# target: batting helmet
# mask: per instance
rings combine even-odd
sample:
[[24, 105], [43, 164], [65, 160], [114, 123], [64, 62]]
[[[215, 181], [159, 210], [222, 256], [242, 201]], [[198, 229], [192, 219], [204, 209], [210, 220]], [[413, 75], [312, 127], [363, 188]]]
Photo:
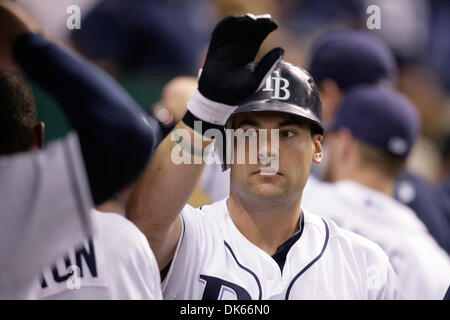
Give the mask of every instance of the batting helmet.
[[[232, 119], [239, 114], [268, 111], [285, 113], [306, 119], [312, 124], [313, 131], [318, 133], [323, 134], [324, 130], [321, 119], [322, 117], [322, 106], [316, 86], [311, 76], [306, 70], [281, 60], [260, 89], [248, 98], [244, 100], [232, 114], [227, 121], [226, 128], [230, 128]], [[226, 159], [226, 148], [223, 148], [222, 159]], [[226, 161], [223, 161], [223, 170], [227, 169]]]

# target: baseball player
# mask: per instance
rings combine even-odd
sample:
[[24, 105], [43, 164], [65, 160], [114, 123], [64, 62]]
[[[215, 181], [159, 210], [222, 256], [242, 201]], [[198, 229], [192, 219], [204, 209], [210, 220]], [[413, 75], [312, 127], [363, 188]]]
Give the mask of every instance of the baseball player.
[[[97, 228], [96, 234], [73, 247], [57, 260], [43, 269], [31, 288], [26, 294], [26, 299], [115, 299], [133, 299], [158, 300], [162, 299], [159, 270], [155, 258], [143, 233], [132, 223], [124, 217], [126, 200], [134, 184], [130, 184], [107, 201], [90, 210]], [[158, 133], [160, 129], [160, 123], [150, 115], [147, 119], [149, 125]], [[163, 135], [162, 129], [160, 133], [156, 135], [156, 144], [160, 143]]]
[[[2, 112], [1, 121], [3, 154], [0, 158], [0, 193], [1, 197], [0, 250], [0, 298], [24, 298], [33, 286], [40, 271], [70, 248], [82, 242], [84, 237], [91, 237], [93, 226], [91, 208], [103, 202], [134, 179], [147, 161], [154, 145], [154, 131], [144, 120], [144, 114], [113, 80], [92, 66], [49, 42], [37, 33], [38, 28], [32, 19], [14, 3], [0, 0], [0, 66], [11, 67], [14, 60], [28, 76], [41, 86], [57, 100], [77, 133], [72, 132], [66, 137], [53, 143], [41, 152], [30, 148], [42, 146], [43, 136], [43, 126], [36, 123], [33, 97], [31, 91], [18, 77], [8, 73], [3, 73], [0, 80], [2, 88], [0, 95]], [[148, 251], [140, 242], [136, 252]], [[123, 234], [130, 234], [131, 227], [126, 225]]]
[[357, 233], [372, 240], [381, 246], [388, 255], [395, 271], [398, 276], [407, 299], [442, 299], [450, 283], [450, 260], [446, 252], [442, 249], [428, 232], [425, 226], [410, 208], [393, 199], [396, 177], [402, 171], [420, 127], [420, 121], [414, 108], [407, 99], [392, 89], [367, 86], [351, 89], [345, 97], [334, 121], [327, 130], [326, 142], [328, 146], [329, 158], [325, 172], [333, 184], [321, 183], [320, 188], [313, 193], [305, 192], [303, 204], [305, 209], [315, 212], [319, 215], [334, 220], [339, 226]]
[[[318, 38], [311, 49], [311, 58], [309, 70], [318, 87], [324, 110], [323, 119], [326, 124], [332, 122], [346, 93], [352, 88], [359, 85], [390, 86], [395, 82], [396, 72], [396, 66], [394, 58], [388, 47], [379, 39], [365, 31], [345, 30], [327, 32]], [[424, 180], [408, 170], [404, 170], [398, 177], [394, 197], [399, 201], [410, 207], [425, 224], [438, 243], [449, 253], [450, 249], [450, 225], [447, 217], [450, 210], [445, 198], [439, 191], [434, 189]], [[324, 165], [313, 166], [312, 172], [316, 175], [311, 175], [305, 189], [312, 189], [320, 193], [321, 187], [316, 178], [322, 179]], [[327, 162], [327, 152], [325, 152], [324, 164]]]
[[[230, 16], [221, 21], [213, 32], [206, 60], [199, 80], [198, 89], [188, 103], [188, 110], [181, 123], [159, 146], [128, 200], [127, 215], [147, 236], [163, 275], [163, 296], [167, 299], [393, 299], [402, 297], [398, 281], [386, 255], [375, 243], [340, 228], [336, 224], [301, 209], [302, 190], [306, 182], [312, 162], [320, 162], [322, 155], [321, 103], [313, 80], [304, 70], [281, 60], [283, 49], [275, 48], [263, 57], [258, 64], [252, 63], [262, 42], [278, 25], [268, 16], [248, 16]], [[258, 146], [256, 163], [249, 163], [250, 154], [246, 152], [244, 164], [237, 164], [237, 152], [249, 151], [249, 145], [231, 146], [235, 163], [224, 163], [231, 166], [229, 198], [197, 209], [185, 205], [205, 164], [197, 164], [211, 147], [211, 137], [225, 126], [255, 135], [262, 141], [262, 128], [271, 131], [271, 137]], [[177, 164], [172, 155], [182, 151], [188, 153], [188, 161]]]

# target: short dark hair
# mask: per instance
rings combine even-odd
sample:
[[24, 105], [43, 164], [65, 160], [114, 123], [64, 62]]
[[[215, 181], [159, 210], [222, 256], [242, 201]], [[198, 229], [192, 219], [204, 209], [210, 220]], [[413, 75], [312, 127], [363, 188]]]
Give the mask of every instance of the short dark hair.
[[24, 80], [18, 73], [0, 69], [0, 154], [5, 155], [28, 150], [31, 147], [33, 130], [37, 122], [37, 115], [34, 96], [31, 89]]

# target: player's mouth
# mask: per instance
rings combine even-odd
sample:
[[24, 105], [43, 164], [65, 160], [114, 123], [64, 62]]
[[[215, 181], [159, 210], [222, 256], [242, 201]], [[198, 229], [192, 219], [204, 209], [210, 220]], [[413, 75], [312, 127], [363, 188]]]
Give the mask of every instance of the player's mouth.
[[252, 175], [256, 174], [261, 175], [271, 176], [276, 175], [283, 176], [283, 175], [280, 171], [273, 168], [268, 167], [264, 167], [252, 172]]

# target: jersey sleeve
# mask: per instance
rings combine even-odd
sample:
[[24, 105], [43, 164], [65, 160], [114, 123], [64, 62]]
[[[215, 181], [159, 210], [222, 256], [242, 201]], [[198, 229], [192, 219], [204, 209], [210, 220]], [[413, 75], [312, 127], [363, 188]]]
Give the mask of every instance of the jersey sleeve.
[[327, 219], [327, 224], [330, 229], [330, 240], [328, 246], [329, 252], [340, 252], [341, 254], [334, 266], [335, 270], [339, 266], [344, 266], [343, 270], [352, 276], [346, 278], [346, 285], [352, 285], [359, 292], [356, 299], [367, 300], [399, 300], [404, 299], [404, 291], [394, 270], [391, 264], [388, 256], [379, 245], [374, 242], [355, 233], [337, 226], [334, 221]]
[[27, 286], [47, 263], [63, 253], [65, 249], [81, 242], [84, 238], [93, 234], [93, 224], [89, 213], [92, 206], [92, 201], [81, 155], [77, 135], [71, 132], [67, 137], [51, 144], [43, 151], [33, 151], [0, 158], [0, 194], [2, 194], [2, 204], [0, 208], [0, 253], [2, 258], [0, 262], [0, 296], [6, 294], [5, 298], [11, 298]]
[[401, 300], [405, 299], [403, 289], [397, 275], [394, 270], [390, 262], [388, 255], [384, 252], [380, 246], [375, 243], [356, 234], [352, 234], [353, 241], [359, 239], [360, 244], [354, 243], [354, 252], [361, 267], [361, 278], [363, 291], [366, 292], [363, 299], [374, 300]]
[[385, 300], [401, 300], [405, 299], [403, 289], [395, 272], [392, 266], [389, 261], [387, 255], [384, 260], [384, 267], [382, 263], [380, 266], [385, 268], [382, 270], [373, 270], [374, 272], [369, 276], [368, 281], [369, 293], [370, 299]]
[[[122, 255], [117, 257], [119, 263], [123, 264], [123, 267], [129, 275], [125, 275], [122, 277], [116, 277], [118, 289], [115, 298], [122, 299], [131, 299], [162, 300], [161, 284], [160, 273], [156, 259], [144, 234], [134, 225], [129, 221], [122, 217], [117, 217], [125, 221], [130, 225], [127, 229], [128, 239], [125, 243], [119, 239], [124, 247], [125, 251]], [[123, 283], [124, 288], [120, 288], [121, 283]], [[127, 282], [122, 281], [122, 279], [127, 279]]]
[[111, 299], [154, 300], [162, 300], [160, 273], [156, 259], [144, 234], [130, 221], [118, 214], [112, 213], [105, 213], [96, 211], [99, 224], [98, 230], [103, 248], [103, 261], [104, 268], [108, 273], [108, 289]]

